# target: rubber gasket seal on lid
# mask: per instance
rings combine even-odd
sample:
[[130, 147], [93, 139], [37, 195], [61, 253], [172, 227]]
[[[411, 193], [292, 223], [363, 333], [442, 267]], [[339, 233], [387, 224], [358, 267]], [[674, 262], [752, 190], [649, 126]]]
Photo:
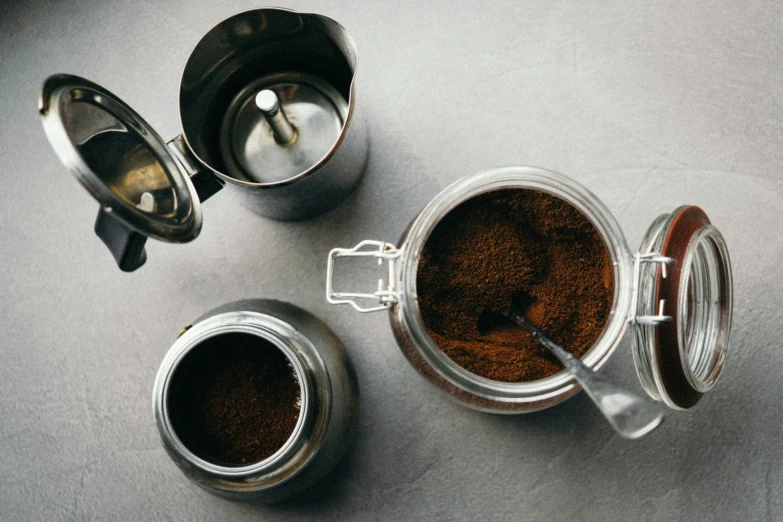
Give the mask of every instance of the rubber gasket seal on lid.
[[683, 279], [684, 262], [690, 241], [699, 230], [710, 224], [710, 220], [702, 209], [696, 206], [689, 206], [681, 209], [673, 219], [664, 239], [661, 251], [661, 255], [675, 259], [676, 263], [669, 266], [669, 275], [665, 279], [660, 271], [657, 276], [655, 303], [664, 300], [664, 313], [673, 320], [659, 324], [655, 333], [655, 344], [657, 352], [657, 362], [662, 384], [671, 401], [680, 408], [691, 408], [704, 396], [689, 381], [685, 371], [686, 361], [682, 361], [682, 350], [678, 334], [679, 328], [680, 285], [689, 283]]

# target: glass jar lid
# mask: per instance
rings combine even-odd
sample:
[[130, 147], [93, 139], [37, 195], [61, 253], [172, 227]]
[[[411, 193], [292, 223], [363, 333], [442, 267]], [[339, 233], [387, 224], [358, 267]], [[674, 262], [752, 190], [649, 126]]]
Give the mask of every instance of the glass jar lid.
[[188, 176], [184, 174], [165, 142], [148, 123], [119, 98], [97, 84], [76, 76], [68, 75], [53, 75], [45, 81], [39, 103], [39, 110], [48, 139], [60, 159], [94, 198], [115, 217], [143, 234], [167, 241], [186, 242], [196, 238], [201, 228], [202, 218], [200, 201]]
[[633, 352], [638, 376], [648, 395], [676, 409], [693, 407], [716, 382], [726, 362], [731, 327], [733, 290], [730, 260], [725, 240], [700, 207], [684, 205], [668, 215], [661, 215], [648, 229], [635, 262], [636, 313], [632, 320], [634, 327]]

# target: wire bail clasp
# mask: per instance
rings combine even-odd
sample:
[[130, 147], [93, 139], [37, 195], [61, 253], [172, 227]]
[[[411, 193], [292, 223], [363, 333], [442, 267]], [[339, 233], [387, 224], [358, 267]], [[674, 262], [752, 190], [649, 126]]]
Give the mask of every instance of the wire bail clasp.
[[[676, 264], [676, 260], [670, 257], [667, 257], [657, 252], [649, 252], [644, 254], [636, 252], [633, 265], [634, 271], [632, 294], [632, 303], [638, 303], [641, 284], [641, 267], [642, 263], [649, 264], [660, 264], [663, 279], [668, 277], [667, 265]], [[653, 315], [641, 315], [633, 314], [630, 319], [631, 325], [643, 325], [656, 326], [661, 323], [671, 321], [673, 317], [663, 314], [665, 299], [660, 299], [657, 309], [657, 314]], [[651, 310], [654, 314], [656, 310]]]
[[[396, 260], [402, 255], [402, 250], [389, 243], [375, 240], [364, 240], [352, 248], [334, 248], [329, 253], [327, 269], [326, 300], [332, 304], [349, 304], [357, 311], [363, 313], [373, 312], [388, 309], [399, 301], [399, 293], [396, 289], [395, 282]], [[381, 277], [378, 281], [377, 291], [370, 293], [344, 292], [336, 292], [333, 287], [334, 271], [334, 261], [341, 257], [373, 257], [377, 259], [378, 265], [382, 265], [386, 260], [388, 268], [388, 278], [386, 284]], [[367, 299], [376, 300], [381, 304], [374, 306], [362, 306], [355, 299]]]

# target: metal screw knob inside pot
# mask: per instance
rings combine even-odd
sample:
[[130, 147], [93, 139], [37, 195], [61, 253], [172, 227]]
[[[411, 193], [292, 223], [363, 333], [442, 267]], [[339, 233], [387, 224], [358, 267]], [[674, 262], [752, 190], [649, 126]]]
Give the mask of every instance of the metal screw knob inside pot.
[[276, 142], [281, 145], [288, 145], [294, 142], [297, 137], [297, 131], [288, 119], [283, 109], [275, 92], [266, 88], [256, 95], [255, 101], [256, 105], [261, 112], [272, 129], [274, 136]]
[[336, 89], [319, 77], [299, 72], [282, 72], [263, 76], [247, 84], [234, 98], [227, 109], [220, 130], [220, 152], [228, 175], [237, 179], [254, 183], [274, 183], [289, 180], [318, 166], [338, 145], [348, 111], [347, 101]]

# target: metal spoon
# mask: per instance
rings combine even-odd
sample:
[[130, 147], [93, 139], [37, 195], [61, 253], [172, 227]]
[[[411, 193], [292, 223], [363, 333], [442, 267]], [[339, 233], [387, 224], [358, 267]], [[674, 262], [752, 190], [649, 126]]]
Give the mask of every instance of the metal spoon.
[[588, 367], [578, 358], [567, 351], [528, 319], [516, 304], [498, 313], [511, 320], [526, 330], [561, 361], [576, 379], [619, 435], [628, 439], [640, 438], [658, 427], [663, 419], [663, 411], [659, 406], [636, 395], [612, 383]]

